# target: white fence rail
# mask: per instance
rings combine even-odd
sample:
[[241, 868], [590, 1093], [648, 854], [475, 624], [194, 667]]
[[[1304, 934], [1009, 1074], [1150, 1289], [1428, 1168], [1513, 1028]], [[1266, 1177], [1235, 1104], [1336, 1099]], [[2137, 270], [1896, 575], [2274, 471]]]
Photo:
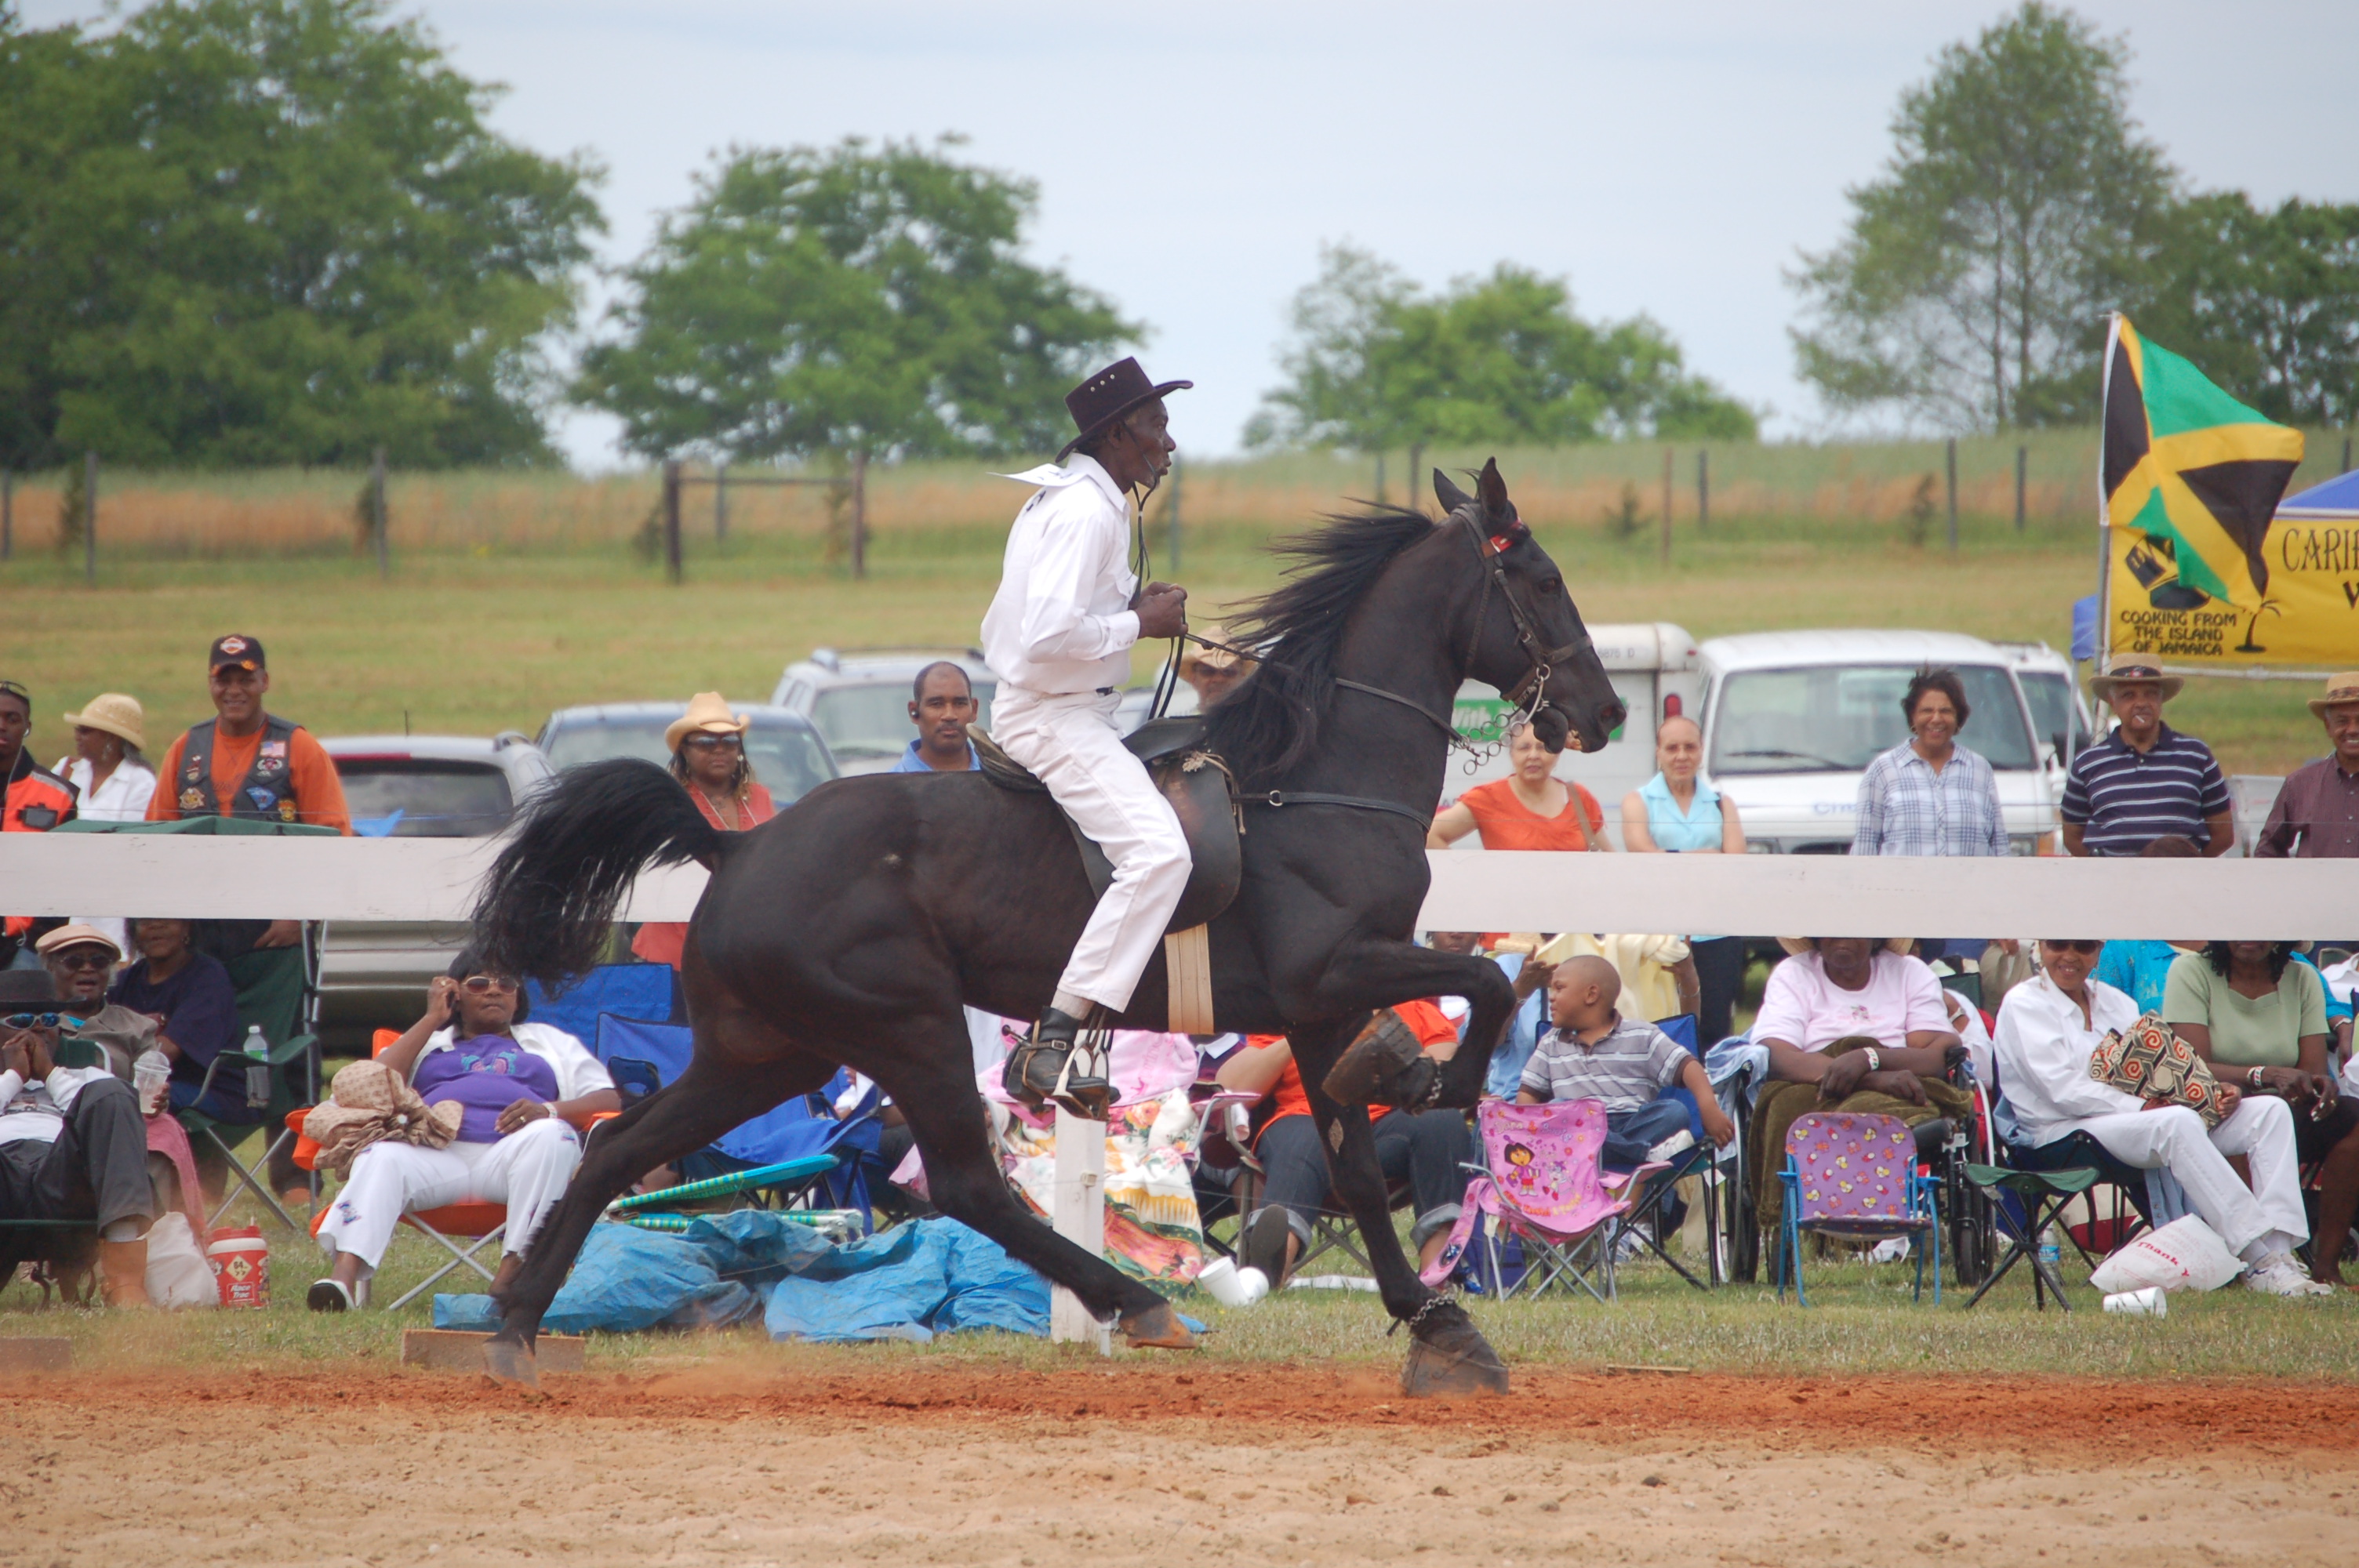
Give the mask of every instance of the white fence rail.
[[[1928, 935], [2138, 938], [2282, 939], [2348, 935], [2359, 924], [2359, 867], [2338, 861], [1854, 859], [1825, 857], [1436, 852], [1422, 929], [1647, 931], [1836, 935]], [[155, 835], [0, 835], [0, 911], [7, 914], [425, 921], [463, 920], [492, 848], [490, 841], [446, 839], [216, 838]], [[706, 878], [692, 865], [641, 878], [625, 914], [631, 919], [686, 919]]]

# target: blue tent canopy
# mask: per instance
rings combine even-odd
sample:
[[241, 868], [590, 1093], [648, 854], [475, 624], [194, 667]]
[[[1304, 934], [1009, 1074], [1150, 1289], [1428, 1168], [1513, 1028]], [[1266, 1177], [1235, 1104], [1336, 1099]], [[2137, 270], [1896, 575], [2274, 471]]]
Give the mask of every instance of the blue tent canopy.
[[2277, 511], [2281, 514], [2306, 515], [2359, 516], [2359, 470], [2354, 470], [2280, 502]]

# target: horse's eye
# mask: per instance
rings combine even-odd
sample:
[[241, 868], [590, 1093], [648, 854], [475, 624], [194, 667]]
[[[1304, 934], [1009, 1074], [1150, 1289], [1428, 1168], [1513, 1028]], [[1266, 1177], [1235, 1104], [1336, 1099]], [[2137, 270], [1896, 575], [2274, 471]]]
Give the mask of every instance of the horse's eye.
[[1560, 578], [1551, 576], [1544, 580], [1540, 586], [1543, 592], [1551, 595], [1562, 591], [1563, 585]]

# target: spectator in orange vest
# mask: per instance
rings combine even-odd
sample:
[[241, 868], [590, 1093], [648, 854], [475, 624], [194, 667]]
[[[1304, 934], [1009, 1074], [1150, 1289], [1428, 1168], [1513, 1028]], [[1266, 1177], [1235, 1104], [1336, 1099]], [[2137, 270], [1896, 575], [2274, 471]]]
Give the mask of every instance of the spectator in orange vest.
[[[32, 710], [29, 691], [14, 681], [0, 680], [0, 831], [44, 831], [76, 816], [76, 794], [65, 781], [34, 764], [26, 744]], [[34, 967], [31, 938], [65, 922], [51, 916], [38, 930], [35, 916], [8, 915], [0, 928], [0, 969], [17, 965]]]

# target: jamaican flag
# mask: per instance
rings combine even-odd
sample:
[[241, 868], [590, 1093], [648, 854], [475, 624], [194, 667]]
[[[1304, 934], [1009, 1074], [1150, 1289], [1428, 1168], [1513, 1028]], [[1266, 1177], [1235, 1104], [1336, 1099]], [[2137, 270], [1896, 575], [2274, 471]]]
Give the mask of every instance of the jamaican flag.
[[2106, 357], [2101, 463], [2104, 516], [2109, 534], [2106, 644], [2110, 654], [2240, 663], [2268, 651], [2255, 641], [2260, 618], [2284, 614], [2284, 603], [2271, 597], [2272, 572], [2267, 544], [2276, 507], [2304, 453], [2301, 432], [2269, 421], [2224, 393], [2186, 360], [2142, 339], [2125, 317], [2114, 316]]

